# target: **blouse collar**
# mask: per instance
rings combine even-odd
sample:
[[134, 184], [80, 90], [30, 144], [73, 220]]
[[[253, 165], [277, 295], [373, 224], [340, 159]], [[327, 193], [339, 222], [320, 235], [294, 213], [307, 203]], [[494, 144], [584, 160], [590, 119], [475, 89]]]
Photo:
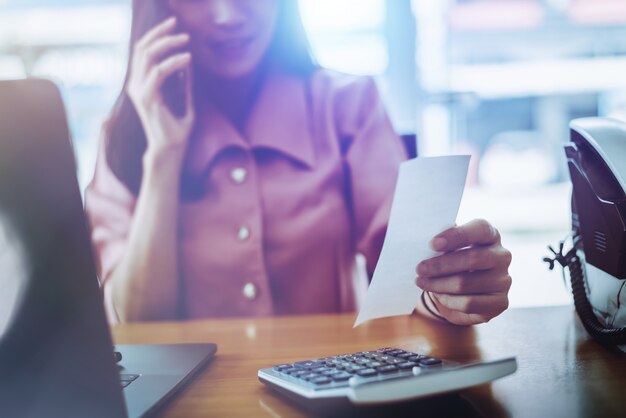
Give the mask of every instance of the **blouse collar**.
[[197, 132], [192, 139], [188, 156], [188, 168], [195, 173], [203, 172], [227, 148], [236, 147], [246, 149], [270, 149], [284, 154], [311, 169], [315, 164], [315, 154], [311, 121], [311, 102], [306, 79], [280, 74], [272, 74], [266, 79], [253, 106], [244, 129], [245, 138], [228, 119], [225, 115], [212, 106], [195, 117], [199, 119]]

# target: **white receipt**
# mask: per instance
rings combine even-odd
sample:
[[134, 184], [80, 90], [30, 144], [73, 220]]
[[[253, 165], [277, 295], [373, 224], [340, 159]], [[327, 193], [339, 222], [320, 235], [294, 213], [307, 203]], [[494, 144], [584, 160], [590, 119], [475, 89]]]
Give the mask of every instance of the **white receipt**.
[[418, 303], [421, 291], [415, 284], [416, 273], [415, 268], [419, 262], [437, 254], [430, 248], [430, 242], [433, 237], [447, 228], [454, 226], [464, 189], [470, 157], [465, 155], [454, 156], [418, 158], [401, 163], [387, 230], [382, 250], [370, 285], [354, 327], [372, 319], [398, 315], [407, 315], [412, 313]]

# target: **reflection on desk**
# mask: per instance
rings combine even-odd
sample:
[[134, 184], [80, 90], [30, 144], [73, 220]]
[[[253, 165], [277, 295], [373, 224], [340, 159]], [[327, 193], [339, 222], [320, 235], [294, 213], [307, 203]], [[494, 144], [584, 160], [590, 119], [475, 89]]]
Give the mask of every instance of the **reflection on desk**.
[[350, 314], [242, 319], [226, 319], [182, 322], [122, 324], [112, 328], [116, 343], [177, 343], [216, 342], [219, 348], [216, 359], [162, 411], [162, 416], [279, 417], [304, 417], [312, 414], [288, 402], [260, 383], [256, 377], [258, 369], [282, 363], [392, 346], [460, 361], [465, 361], [517, 356], [518, 370], [515, 374], [492, 383], [451, 394], [402, 404], [342, 411], [342, 416], [372, 416], [547, 417], [623, 417], [626, 410], [626, 355], [603, 348], [590, 339], [577, 321], [572, 306], [542, 308], [512, 309], [488, 323], [473, 327], [458, 327], [433, 322], [416, 316], [380, 319], [353, 330], [354, 315]]

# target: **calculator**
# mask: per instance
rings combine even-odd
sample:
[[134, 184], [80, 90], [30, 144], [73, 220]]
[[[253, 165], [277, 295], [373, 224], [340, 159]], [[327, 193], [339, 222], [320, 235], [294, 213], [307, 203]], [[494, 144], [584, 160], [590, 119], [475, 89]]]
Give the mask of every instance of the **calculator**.
[[261, 369], [257, 372], [259, 380], [288, 398], [311, 408], [332, 406], [333, 403], [342, 404], [348, 402], [355, 405], [371, 405], [402, 401], [450, 392], [485, 383], [516, 372], [517, 364], [515, 357], [465, 364], [391, 347], [380, 349], [302, 361]]

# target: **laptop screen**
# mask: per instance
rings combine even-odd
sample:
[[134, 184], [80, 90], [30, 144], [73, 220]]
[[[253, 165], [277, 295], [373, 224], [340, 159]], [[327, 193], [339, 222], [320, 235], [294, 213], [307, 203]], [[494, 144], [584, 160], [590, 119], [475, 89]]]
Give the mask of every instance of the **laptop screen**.
[[2, 289], [0, 319], [0, 416], [124, 416], [124, 404], [113, 357], [113, 348], [101, 300], [86, 219], [83, 210], [64, 107], [58, 90], [50, 81], [30, 79], [17, 81], [0, 81], [0, 285]]
[[23, 293], [29, 274], [26, 258], [20, 237], [11, 221], [11, 216], [3, 212], [2, 201], [0, 201], [0, 289], [3, 289], [0, 293], [0, 340], [10, 326], [16, 311], [22, 300]]

